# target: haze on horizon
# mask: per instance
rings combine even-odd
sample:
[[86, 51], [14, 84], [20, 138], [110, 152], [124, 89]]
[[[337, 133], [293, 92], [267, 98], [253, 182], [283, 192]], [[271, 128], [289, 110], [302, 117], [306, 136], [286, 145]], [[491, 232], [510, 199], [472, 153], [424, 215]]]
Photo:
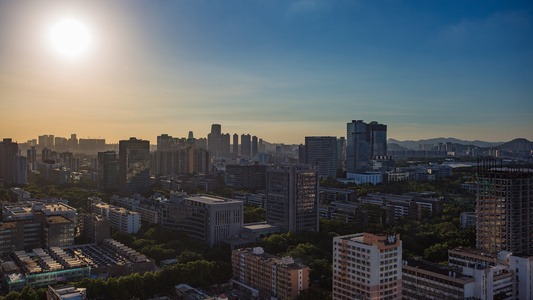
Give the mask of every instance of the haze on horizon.
[[[414, 140], [442, 137], [499, 142], [522, 137], [533, 141], [533, 4], [529, 1], [487, 1], [480, 3], [457, 1], [341, 1], [322, 0], [222, 1], [207, 0], [153, 1], [83, 1], [79, 0], [37, 1], [0, 1], [0, 138], [9, 137], [20, 143], [46, 133], [67, 137], [74, 132], [80, 137], [104, 137], [109, 144], [133, 136], [154, 142], [161, 133], [183, 138], [191, 129], [197, 137], [205, 137], [213, 123], [222, 124], [222, 132], [255, 135], [269, 142], [302, 143], [305, 136], [346, 136], [346, 123], [352, 120], [376, 121], [388, 125], [388, 137], [400, 140]], [[88, 31], [87, 46], [78, 52], [59, 51], [50, 40], [50, 30], [67, 17]]]

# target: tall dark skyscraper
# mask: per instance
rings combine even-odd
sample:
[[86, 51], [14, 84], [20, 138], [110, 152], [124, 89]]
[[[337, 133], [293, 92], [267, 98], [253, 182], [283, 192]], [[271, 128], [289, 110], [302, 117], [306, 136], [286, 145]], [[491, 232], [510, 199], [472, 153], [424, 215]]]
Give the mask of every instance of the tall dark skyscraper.
[[248, 134], [242, 134], [241, 137], [241, 155], [245, 157], [250, 157], [251, 155], [251, 136]]
[[123, 140], [119, 142], [119, 193], [130, 195], [135, 193], [146, 194], [149, 192], [150, 184], [149, 163], [150, 165], [150, 145], [148, 140], [139, 140], [135, 138], [130, 138], [130, 140]]
[[17, 142], [13, 143], [11, 138], [4, 138], [2, 142], [0, 142], [0, 179], [4, 181], [5, 183], [10, 184], [14, 182], [14, 160], [18, 153], [18, 146]]
[[221, 125], [219, 124], [212, 124], [211, 133], [208, 134], [208, 151], [210, 156], [218, 156], [222, 153], [221, 148]]
[[489, 164], [478, 168], [478, 175], [476, 235], [476, 248], [489, 253], [496, 253], [500, 251], [506, 251], [529, 255], [533, 255], [533, 171], [525, 170], [501, 168], [497, 168]]
[[319, 186], [317, 172], [314, 167], [306, 165], [283, 165], [273, 167], [267, 170], [267, 202], [266, 215], [268, 223], [278, 226], [285, 232], [292, 231], [319, 231], [319, 214], [318, 216], [319, 200], [318, 192]]
[[257, 154], [258, 150], [258, 140], [257, 136], [252, 136], [251, 147], [251, 156], [253, 157]]
[[161, 135], [157, 137], [157, 151], [169, 151], [171, 150], [171, 146], [173, 141], [173, 137], [168, 135], [169, 134], [161, 134]]
[[220, 137], [220, 153], [222, 156], [226, 156], [230, 154], [230, 142], [231, 138], [229, 133], [225, 133], [227, 134], [221, 134]]
[[240, 154], [239, 153], [239, 148], [238, 135], [236, 132], [233, 136], [233, 144], [232, 153], [236, 155]]
[[387, 156], [387, 126], [376, 122], [365, 123], [361, 120], [354, 120], [350, 123], [347, 123], [346, 157], [346, 168], [348, 173], [352, 173], [363, 172], [372, 170], [372, 159], [377, 156]]
[[119, 165], [119, 159], [115, 151], [108, 151], [104, 152], [99, 152], [98, 155], [98, 190], [102, 192], [114, 192], [118, 191]]
[[305, 137], [305, 163], [318, 167], [318, 173], [320, 177], [325, 177], [336, 178], [337, 166], [337, 137], [326, 137]]

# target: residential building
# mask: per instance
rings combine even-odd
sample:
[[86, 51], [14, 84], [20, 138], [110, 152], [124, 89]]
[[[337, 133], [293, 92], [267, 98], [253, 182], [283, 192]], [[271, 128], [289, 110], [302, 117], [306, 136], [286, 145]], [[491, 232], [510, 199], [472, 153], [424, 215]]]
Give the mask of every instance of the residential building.
[[119, 171], [119, 159], [115, 151], [108, 151], [104, 152], [98, 152], [98, 183], [98, 190], [101, 192], [109, 192], [118, 191]]
[[236, 132], [233, 136], [232, 153], [236, 156], [240, 155], [239, 154], [239, 144], [238, 140], [239, 138], [237, 133]]
[[119, 178], [118, 182], [119, 188], [119, 193], [129, 195], [136, 193], [145, 194], [149, 193], [150, 183], [150, 175], [149, 171], [150, 157], [150, 145], [148, 140], [139, 140], [135, 138], [130, 138], [130, 140], [123, 140], [119, 142]]
[[110, 238], [110, 231], [111, 225], [110, 221], [102, 216], [98, 215], [94, 213], [84, 213], [80, 215], [81, 234], [85, 237], [87, 243], [101, 243], [105, 240]]
[[310, 165], [317, 166], [319, 177], [337, 178], [338, 161], [337, 139], [336, 137], [322, 136], [314, 136], [312, 137], [305, 137], [305, 156], [306, 160], [305, 163]]
[[251, 145], [251, 156], [253, 159], [258, 152], [258, 137], [256, 136], [252, 136]]
[[533, 255], [533, 170], [525, 170], [501, 168], [496, 168], [490, 164], [478, 167], [478, 180], [477, 201], [476, 248], [489, 253], [496, 253], [503, 251]]
[[[4, 138], [2, 142], [0, 142], [0, 180], [7, 184], [15, 183], [14, 181], [15, 177], [14, 166], [15, 165], [14, 161], [18, 154], [18, 145], [16, 142], [12, 142], [12, 138]], [[23, 169], [26, 170], [26, 168]]]
[[241, 137], [241, 156], [246, 157], [250, 157], [251, 155], [251, 138], [250, 134], [242, 134]]
[[301, 291], [307, 289], [309, 284], [309, 267], [295, 263], [291, 257], [285, 257], [281, 258], [264, 252], [263, 248], [259, 247], [252, 248], [232, 250], [232, 262], [233, 280], [239, 283], [258, 290], [266, 295], [280, 299], [285, 299], [287, 298], [296, 299]]
[[400, 299], [402, 295], [402, 243], [398, 234], [394, 235], [378, 235], [367, 233], [359, 233], [350, 235], [335, 237], [333, 239], [333, 299]]
[[266, 191], [267, 197], [266, 218], [268, 223], [280, 227], [284, 232], [293, 231], [319, 231], [319, 187], [317, 171], [315, 167], [307, 165], [278, 165], [267, 169], [267, 178]]
[[140, 228], [140, 216], [137, 212], [133, 212], [129, 210], [104, 203], [98, 197], [94, 197], [89, 199], [89, 203], [91, 212], [96, 214], [109, 220], [112, 227], [120, 231], [124, 231], [130, 233], [136, 233]]

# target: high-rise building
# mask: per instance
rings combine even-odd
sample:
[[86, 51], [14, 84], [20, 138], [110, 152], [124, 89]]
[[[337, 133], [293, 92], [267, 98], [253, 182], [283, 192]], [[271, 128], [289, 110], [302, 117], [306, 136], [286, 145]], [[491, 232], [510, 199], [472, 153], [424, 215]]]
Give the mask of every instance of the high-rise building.
[[335, 237], [333, 239], [333, 299], [401, 299], [402, 295], [402, 242], [400, 241], [399, 234], [391, 235], [378, 235], [367, 233], [360, 233], [350, 235]]
[[0, 142], [0, 180], [3, 180], [5, 183], [9, 184], [13, 183], [14, 179], [14, 160], [18, 153], [18, 146], [17, 142], [13, 143], [11, 138], [4, 138], [2, 142]]
[[212, 124], [211, 133], [208, 134], [208, 151], [211, 156], [219, 156], [221, 153], [221, 125], [219, 124]]
[[533, 172], [528, 170], [496, 168], [494, 163], [489, 161], [478, 167], [478, 180], [477, 197], [476, 248], [489, 253], [495, 253], [503, 251], [533, 255]]
[[98, 190], [102, 192], [107, 192], [118, 191], [119, 165], [119, 159], [115, 151], [108, 151], [104, 152], [98, 152], [98, 180], [97, 182], [98, 186]]
[[173, 140], [172, 136], [170, 136], [167, 134], [161, 134], [161, 135], [157, 137], [157, 151], [170, 151]]
[[27, 162], [32, 164], [36, 163], [37, 159], [36, 160], [37, 154], [35, 146], [32, 146], [31, 148], [27, 150]]
[[267, 182], [266, 186], [267, 194], [267, 200], [266, 217], [268, 223], [278, 226], [285, 232], [292, 231], [319, 231], [319, 216], [318, 212], [319, 204], [319, 188], [317, 171], [314, 167], [307, 165], [278, 165], [267, 170]]
[[337, 141], [336, 137], [320, 136], [313, 137], [305, 137], [305, 157], [306, 159], [305, 163], [318, 167], [318, 173], [320, 177], [325, 177], [336, 178], [337, 170]]
[[220, 154], [223, 156], [228, 156], [230, 153], [230, 140], [231, 142], [230, 134], [228, 133], [224, 134], [221, 134], [220, 137]]
[[257, 154], [258, 150], [258, 140], [257, 136], [252, 136], [251, 147], [251, 156], [253, 157]]
[[119, 142], [119, 178], [118, 182], [119, 186], [119, 192], [128, 195], [136, 193], [143, 194], [148, 194], [150, 187], [150, 176], [149, 172], [150, 156], [150, 145], [148, 140], [139, 140], [133, 137], [128, 140], [123, 140]]
[[69, 140], [70, 149], [72, 150], [76, 150], [78, 147], [78, 142], [77, 135], [75, 134], [71, 134], [71, 138]]
[[346, 139], [345, 137], [341, 137], [337, 139], [337, 169], [341, 171], [345, 171], [346, 169]]
[[[309, 284], [309, 267], [301, 264], [295, 263], [291, 257], [285, 257], [281, 258], [264, 252], [263, 248], [259, 247], [252, 248], [232, 250], [232, 263], [233, 279], [269, 295], [281, 299], [296, 299], [301, 291], [307, 289]], [[260, 295], [252, 295], [256, 297]]]
[[387, 126], [376, 122], [365, 123], [361, 120], [354, 120], [350, 123], [347, 123], [346, 157], [346, 168], [348, 173], [353, 173], [371, 171], [372, 169], [372, 159], [376, 156], [387, 156]]
[[239, 154], [239, 150], [238, 135], [236, 132], [233, 136], [233, 139], [232, 152], [234, 155], [238, 155]]
[[251, 136], [248, 134], [242, 134], [241, 137], [241, 155], [245, 157], [250, 157], [251, 155]]
[[52, 148], [54, 144], [54, 135], [43, 135], [38, 137], [39, 145], [39, 146], [44, 147]]
[[28, 166], [26, 157], [18, 155], [16, 155], [13, 159], [12, 164], [13, 176], [12, 183], [17, 184], [26, 184], [27, 182], [27, 174]]

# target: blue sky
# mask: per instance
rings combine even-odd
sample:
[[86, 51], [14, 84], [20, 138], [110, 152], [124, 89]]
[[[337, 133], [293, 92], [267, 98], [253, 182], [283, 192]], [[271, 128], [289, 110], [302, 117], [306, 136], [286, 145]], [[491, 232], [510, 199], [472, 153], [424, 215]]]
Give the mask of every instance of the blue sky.
[[[0, 67], [0, 102], [5, 107], [0, 114], [0, 133], [21, 142], [45, 133], [67, 136], [75, 131], [80, 136], [101, 136], [113, 141], [134, 136], [151, 140], [161, 133], [184, 137], [192, 129], [197, 137], [206, 135], [212, 123], [222, 124], [222, 132], [251, 133], [272, 142], [302, 143], [305, 136], [319, 135], [346, 136], [346, 123], [354, 119], [375, 120], [388, 125], [389, 136], [400, 140], [439, 137], [507, 141], [517, 137], [533, 138], [533, 6], [527, 1], [296, 1], [267, 0], [257, 1], [52, 1], [48, 2], [0, 0]], [[94, 43], [86, 56], [75, 62], [66, 61], [51, 51], [42, 36], [50, 23], [65, 14], [84, 22], [93, 35]], [[23, 124], [12, 123], [21, 115], [28, 117]]]

